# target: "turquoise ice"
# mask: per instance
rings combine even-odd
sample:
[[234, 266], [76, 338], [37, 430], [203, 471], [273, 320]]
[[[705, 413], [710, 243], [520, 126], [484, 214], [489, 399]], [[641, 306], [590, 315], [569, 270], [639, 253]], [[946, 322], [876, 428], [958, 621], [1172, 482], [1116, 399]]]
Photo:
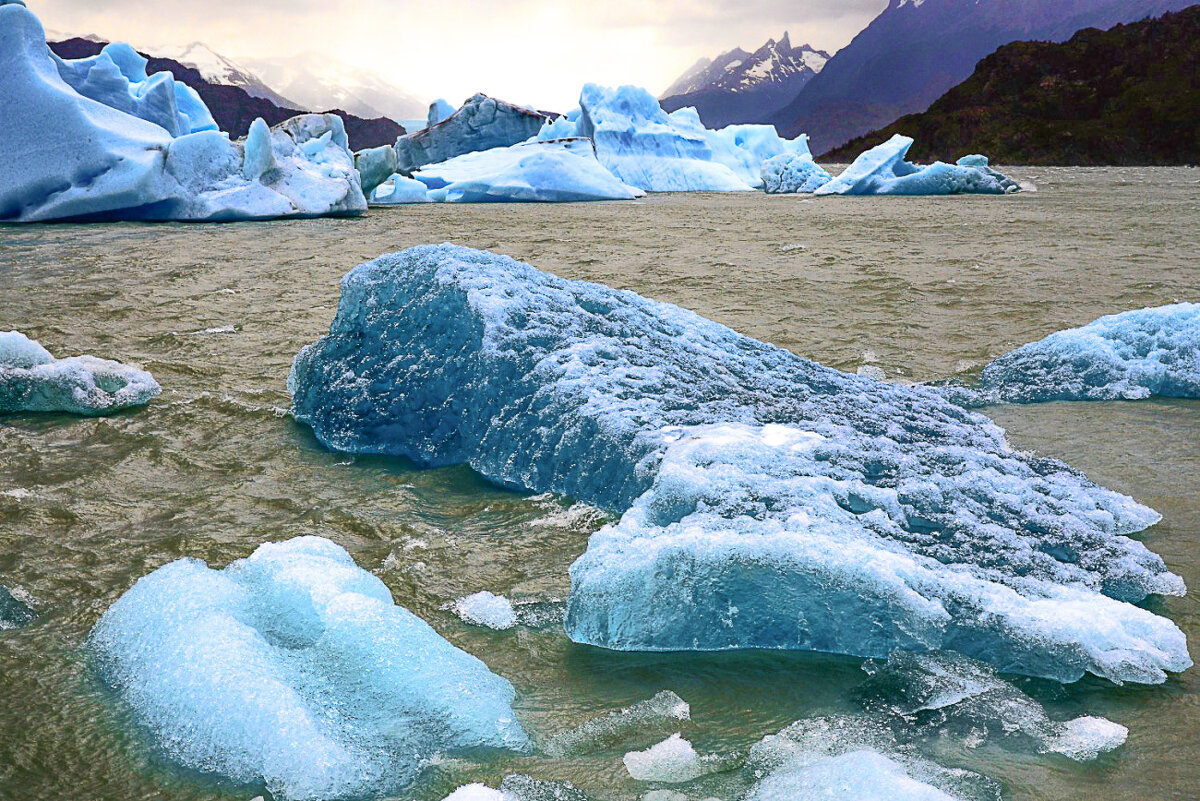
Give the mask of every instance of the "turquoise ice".
[[921, 167], [905, 160], [915, 140], [897, 133], [888, 141], [861, 154], [843, 173], [815, 190], [816, 195], [942, 195], [965, 194], [1008, 194], [1021, 191], [1017, 183], [987, 166], [987, 160], [977, 156], [966, 157], [957, 164], [952, 165], [941, 162]]

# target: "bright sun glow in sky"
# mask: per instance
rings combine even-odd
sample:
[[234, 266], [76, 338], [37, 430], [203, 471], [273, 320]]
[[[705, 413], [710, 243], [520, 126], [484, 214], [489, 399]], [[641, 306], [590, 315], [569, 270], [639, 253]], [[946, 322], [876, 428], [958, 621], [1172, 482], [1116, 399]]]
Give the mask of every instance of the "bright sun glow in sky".
[[844, 45], [887, 5], [887, 0], [642, 0], [419, 0], [203, 0], [26, 0], [50, 30], [129, 41], [139, 47], [200, 41], [232, 59], [285, 57], [311, 51], [353, 66], [373, 70], [422, 99], [445, 97], [455, 103], [477, 91], [544, 108], [565, 110], [574, 105], [583, 82], [642, 84], [657, 95], [697, 59], [739, 46], [752, 49], [789, 29], [794, 43], [808, 42], [831, 51]]

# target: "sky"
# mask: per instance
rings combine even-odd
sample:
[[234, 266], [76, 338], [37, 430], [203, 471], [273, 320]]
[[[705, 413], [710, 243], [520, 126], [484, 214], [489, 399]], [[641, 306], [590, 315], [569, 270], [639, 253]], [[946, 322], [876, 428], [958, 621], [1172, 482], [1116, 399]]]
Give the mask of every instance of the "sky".
[[573, 106], [583, 83], [590, 81], [611, 85], [634, 83], [658, 94], [695, 61], [739, 46], [751, 50], [789, 30], [794, 44], [805, 42], [832, 52], [844, 45], [887, 5], [887, 0], [472, 0], [158, 0], [26, 0], [48, 29], [130, 42], [140, 47], [201, 41], [229, 58], [275, 58], [313, 52], [315, 60], [326, 58], [376, 72], [424, 100], [443, 96], [455, 104], [478, 91], [515, 102], [561, 111]]

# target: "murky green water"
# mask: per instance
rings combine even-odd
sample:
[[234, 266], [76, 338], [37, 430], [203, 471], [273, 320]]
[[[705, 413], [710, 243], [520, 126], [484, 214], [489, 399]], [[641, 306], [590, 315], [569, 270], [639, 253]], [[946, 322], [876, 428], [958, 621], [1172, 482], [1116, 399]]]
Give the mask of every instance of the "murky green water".
[[[362, 260], [411, 245], [445, 240], [504, 252], [566, 277], [599, 281], [675, 303], [827, 364], [852, 371], [868, 360], [901, 381], [943, 378], [1059, 328], [1085, 323], [1104, 313], [1200, 297], [1200, 171], [1196, 170], [1017, 170], [1042, 191], [1010, 198], [804, 200], [761, 196], [654, 196], [637, 205], [414, 207], [376, 212], [363, 219], [213, 226], [71, 225], [0, 229], [0, 330], [18, 328], [62, 356], [84, 352], [141, 363], [156, 375], [165, 391], [149, 408], [104, 419], [19, 415], [0, 419], [0, 582], [32, 593], [39, 616], [29, 628], [0, 635], [0, 799], [250, 799], [254, 788], [224, 787], [166, 764], [131, 730], [92, 676], [80, 644], [101, 613], [141, 575], [184, 555], [222, 566], [265, 542], [313, 532], [336, 540], [391, 587], [396, 599], [517, 686], [519, 715], [540, 739], [591, 716], [671, 688], [692, 704], [692, 720], [681, 728], [702, 752], [737, 750], [803, 716], [856, 709], [849, 693], [863, 678], [858, 659], [808, 654], [631, 655], [575, 646], [555, 627], [496, 633], [467, 626], [442, 607], [457, 597], [486, 588], [519, 599], [562, 600], [568, 587], [566, 569], [604, 518], [567, 500], [517, 495], [490, 487], [465, 468], [418, 472], [400, 461], [330, 454], [286, 414], [285, 376], [295, 351], [324, 331], [333, 315], [339, 277]], [[1194, 590], [1161, 604], [1197, 648], [1200, 631], [1200, 401], [1145, 401], [992, 409], [1016, 446], [1063, 458], [1102, 483], [1135, 496], [1165, 515], [1145, 539]], [[1056, 717], [1102, 714], [1131, 728], [1128, 744], [1089, 765], [984, 747], [956, 754], [957, 764], [993, 776], [1014, 799], [1188, 799], [1200, 797], [1200, 668], [1158, 687], [1117, 687], [1092, 678], [1071, 686], [1019, 680]], [[523, 771], [540, 778], [569, 779], [599, 799], [633, 799], [646, 789], [627, 777], [617, 748], [573, 759], [521, 758], [480, 765], [449, 762], [411, 793], [413, 799], [439, 799], [457, 784]]]

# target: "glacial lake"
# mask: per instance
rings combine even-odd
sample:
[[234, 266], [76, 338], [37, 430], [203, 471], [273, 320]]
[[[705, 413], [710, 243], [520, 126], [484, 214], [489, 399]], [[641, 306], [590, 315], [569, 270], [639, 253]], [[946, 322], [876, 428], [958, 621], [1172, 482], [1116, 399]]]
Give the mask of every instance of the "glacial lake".
[[[401, 460], [331, 454], [287, 414], [286, 376], [294, 354], [325, 331], [335, 312], [339, 277], [364, 260], [412, 245], [446, 241], [505, 253], [562, 276], [600, 282], [687, 307], [747, 334], [845, 371], [873, 364], [894, 381], [926, 381], [966, 374], [1014, 347], [1111, 312], [1200, 298], [1200, 169], [1012, 169], [1040, 191], [1008, 197], [813, 199], [754, 195], [654, 195], [641, 202], [579, 205], [415, 206], [378, 210], [361, 219], [214, 225], [58, 225], [0, 228], [0, 330], [19, 329], [60, 356], [86, 353], [142, 364], [165, 388], [149, 407], [101, 419], [26, 414], [0, 418], [0, 582], [33, 596], [38, 617], [28, 628], [0, 633], [0, 800], [250, 799], [260, 792], [180, 770], [158, 755], [94, 676], [83, 643], [101, 613], [140, 577], [177, 557], [196, 557], [220, 568], [264, 542], [315, 533], [335, 540], [390, 587], [396, 600], [514, 684], [521, 721], [539, 742], [593, 717], [671, 689], [691, 704], [691, 720], [584, 756], [442, 760], [404, 798], [437, 801], [458, 785], [518, 773], [571, 782], [595, 799], [636, 800], [651, 788], [628, 777], [621, 756], [681, 730], [701, 753], [735, 754], [802, 717], [859, 711], [852, 692], [865, 678], [861, 659], [808, 653], [621, 654], [571, 644], [552, 620], [568, 590], [567, 569], [606, 517], [567, 498], [522, 495], [494, 488], [464, 467], [420, 472]], [[1150, 601], [1188, 634], [1193, 659], [1200, 655], [1200, 403], [1195, 400], [990, 407], [1015, 447], [1062, 459], [1104, 485], [1131, 495], [1164, 515], [1142, 538], [1192, 589], [1187, 597]], [[1033, 801], [1188, 799], [1200, 797], [1200, 667], [1157, 687], [1118, 686], [1090, 677], [1073, 685], [1014, 678], [1057, 719], [1099, 714], [1130, 728], [1125, 746], [1088, 764], [986, 744], [974, 749], [947, 742], [939, 760], [999, 780], [1008, 798]], [[501, 633], [466, 625], [445, 607], [455, 599], [484, 589], [540, 604], [550, 623]], [[691, 798], [737, 798], [737, 775], [683, 789]]]

